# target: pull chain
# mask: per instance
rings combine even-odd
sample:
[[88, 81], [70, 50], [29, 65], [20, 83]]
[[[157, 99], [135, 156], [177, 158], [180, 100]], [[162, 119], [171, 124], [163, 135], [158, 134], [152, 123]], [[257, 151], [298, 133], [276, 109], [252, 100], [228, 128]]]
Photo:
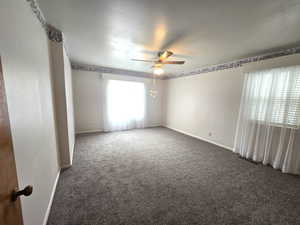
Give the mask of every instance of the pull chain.
[[156, 85], [156, 81], [155, 76], [153, 73], [152, 86], [149, 92], [149, 93], [152, 98], [156, 98], [157, 94]]

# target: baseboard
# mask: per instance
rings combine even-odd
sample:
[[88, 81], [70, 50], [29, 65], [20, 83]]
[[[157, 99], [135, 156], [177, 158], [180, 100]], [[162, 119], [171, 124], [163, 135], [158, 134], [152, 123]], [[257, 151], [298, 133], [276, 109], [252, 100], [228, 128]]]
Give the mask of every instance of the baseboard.
[[233, 151], [233, 148], [219, 143], [212, 141], [202, 137], [197, 136], [181, 130], [174, 128], [164, 125], [164, 127], [165, 127], [180, 133], [193, 137], [206, 142], [210, 143], [223, 148], [227, 150]]
[[73, 163], [73, 160], [74, 156], [75, 146], [76, 138], [74, 138], [74, 142], [72, 148], [72, 153], [70, 159], [70, 165], [74, 164]]
[[69, 164], [63, 164], [62, 166], [61, 164], [61, 169], [66, 169], [71, 167], [73, 165]]
[[[87, 130], [83, 131], [79, 131], [75, 133], [77, 134], [86, 134], [91, 133], [106, 132], [103, 130]], [[156, 125], [152, 125], [143, 127], [146, 128], [152, 128], [159, 127], [163, 127], [163, 125], [158, 125], [160, 124]]]
[[52, 204], [56, 189], [60, 174], [60, 170], [59, 170], [53, 186], [52, 191], [50, 198], [50, 199], [45, 215], [43, 223], [43, 225], [47, 225], [47, 223], [50, 212]]
[[163, 127], [163, 125], [159, 124], [155, 125], [147, 126], [144, 128], [152, 128]]
[[87, 130], [83, 131], [79, 131], [75, 133], [77, 134], [85, 134], [92, 133], [103, 132], [103, 130]]

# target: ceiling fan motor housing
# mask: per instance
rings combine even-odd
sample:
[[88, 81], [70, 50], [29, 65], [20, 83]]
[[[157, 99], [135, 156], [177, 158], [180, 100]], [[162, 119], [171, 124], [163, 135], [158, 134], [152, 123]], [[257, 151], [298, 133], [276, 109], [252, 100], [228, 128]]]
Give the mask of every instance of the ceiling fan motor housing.
[[158, 53], [158, 57], [160, 57], [164, 55], [165, 54], [164, 58], [167, 58], [171, 56], [172, 54], [173, 56], [173, 52], [169, 51], [161, 51], [159, 52]]

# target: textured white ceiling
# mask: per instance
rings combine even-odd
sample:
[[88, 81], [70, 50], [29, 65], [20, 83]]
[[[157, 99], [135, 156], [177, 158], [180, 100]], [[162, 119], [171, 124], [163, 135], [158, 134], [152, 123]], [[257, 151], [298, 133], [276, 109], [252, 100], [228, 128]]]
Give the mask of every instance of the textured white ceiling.
[[186, 0], [182, 1], [174, 0], [38, 0], [40, 6], [48, 22], [63, 31], [67, 40], [67, 48], [72, 60], [83, 63], [146, 72], [152, 72], [151, 64], [131, 61], [130, 58], [152, 58], [156, 56], [157, 51], [167, 49], [173, 51], [176, 55], [175, 59], [186, 59], [186, 65], [165, 65], [165, 73], [173, 73], [188, 72], [203, 66], [226, 62], [237, 59], [288, 47], [300, 45], [300, 0]]

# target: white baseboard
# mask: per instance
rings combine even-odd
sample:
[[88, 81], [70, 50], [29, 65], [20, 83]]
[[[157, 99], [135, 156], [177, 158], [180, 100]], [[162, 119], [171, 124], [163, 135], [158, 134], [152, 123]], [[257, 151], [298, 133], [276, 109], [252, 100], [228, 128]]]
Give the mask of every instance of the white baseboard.
[[202, 137], [197, 136], [181, 130], [174, 128], [164, 125], [164, 127], [165, 127], [180, 133], [193, 137], [206, 142], [210, 143], [223, 148], [227, 150], [233, 151], [233, 148], [219, 143], [212, 141]]
[[62, 166], [61, 164], [61, 169], [66, 169], [71, 167], [73, 165], [69, 164], [63, 164]]
[[103, 130], [85, 130], [83, 131], [79, 131], [75, 133], [77, 134], [86, 134], [90, 133], [103, 132]]
[[74, 155], [75, 147], [76, 138], [74, 138], [74, 142], [72, 148], [72, 153], [70, 159], [70, 166], [72, 166], [73, 162]]
[[[102, 132], [106, 132], [103, 130], [86, 130], [84, 131], [79, 131], [75, 133], [78, 134], [84, 134], [93, 133]], [[145, 126], [144, 128], [149, 128], [160, 127], [164, 125], [158, 124], [156, 125]]]
[[47, 225], [47, 223], [50, 212], [52, 204], [56, 189], [60, 174], [60, 170], [59, 170], [53, 186], [52, 191], [50, 198], [50, 199], [45, 215], [43, 222], [43, 225]]

